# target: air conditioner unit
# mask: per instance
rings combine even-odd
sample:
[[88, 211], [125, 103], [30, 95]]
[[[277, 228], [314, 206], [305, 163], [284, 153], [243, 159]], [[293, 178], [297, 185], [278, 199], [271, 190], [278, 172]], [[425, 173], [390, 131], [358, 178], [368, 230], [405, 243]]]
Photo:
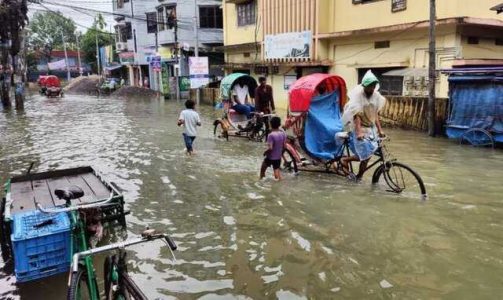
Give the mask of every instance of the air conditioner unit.
[[127, 43], [125, 42], [119, 42], [117, 43], [116, 44], [116, 48], [117, 52], [127, 51], [128, 50], [127, 47]]

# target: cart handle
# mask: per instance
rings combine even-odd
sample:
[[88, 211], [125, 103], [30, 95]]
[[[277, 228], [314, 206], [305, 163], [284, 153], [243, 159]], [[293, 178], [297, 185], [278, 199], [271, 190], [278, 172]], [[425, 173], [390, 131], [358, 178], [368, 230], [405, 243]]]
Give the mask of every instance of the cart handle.
[[36, 206], [38, 210], [44, 213], [55, 214], [55, 213], [68, 212], [84, 209], [96, 208], [103, 207], [116, 204], [110, 202], [114, 199], [114, 194], [115, 193], [111, 192], [110, 197], [106, 199], [99, 200], [99, 201], [87, 204], [75, 205], [73, 205], [69, 207], [53, 209], [54, 208], [45, 208], [38, 202], [36, 202]]
[[91, 249], [73, 254], [72, 265], [71, 269], [74, 274], [78, 271], [78, 264], [80, 259], [89, 256], [95, 255], [101, 253], [119, 249], [123, 249], [130, 246], [143, 243], [148, 242], [159, 239], [164, 239], [168, 246], [172, 254], [174, 259], [176, 259], [173, 253], [177, 248], [177, 246], [173, 240], [166, 234], [158, 234], [153, 231], [147, 234], [142, 234], [142, 237], [124, 241], [96, 248]]

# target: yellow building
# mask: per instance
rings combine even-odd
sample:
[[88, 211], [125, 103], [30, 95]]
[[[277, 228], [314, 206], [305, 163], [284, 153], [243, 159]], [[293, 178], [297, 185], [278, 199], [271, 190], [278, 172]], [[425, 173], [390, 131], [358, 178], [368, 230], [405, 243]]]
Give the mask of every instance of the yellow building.
[[[239, 71], [258, 76], [267, 73], [269, 82], [273, 87], [278, 107], [286, 107], [288, 85], [297, 78], [315, 72], [330, 72], [342, 76], [350, 87], [356, 85], [363, 74], [370, 68], [381, 78], [382, 88], [385, 93], [396, 95], [423, 96], [427, 91], [428, 38], [429, 0], [227, 0], [224, 4], [224, 45], [227, 73]], [[502, 0], [437, 0], [437, 69], [467, 66], [503, 65], [503, 16], [489, 9], [499, 4]], [[437, 97], [447, 97], [448, 89], [447, 77], [439, 74], [437, 89]]]

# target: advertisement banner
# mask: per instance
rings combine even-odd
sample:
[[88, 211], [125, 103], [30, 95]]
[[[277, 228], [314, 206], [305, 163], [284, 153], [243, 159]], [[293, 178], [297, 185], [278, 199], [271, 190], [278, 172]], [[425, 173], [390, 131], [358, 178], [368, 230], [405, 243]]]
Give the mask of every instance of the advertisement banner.
[[161, 70], [161, 56], [150, 56], [147, 60], [152, 68], [154, 72], [160, 72]]
[[170, 92], [169, 73], [169, 69], [167, 64], [163, 62], [162, 67], [161, 77], [162, 83], [162, 93], [166, 96], [168, 96]]
[[302, 32], [296, 32], [286, 33], [274, 35], [266, 35], [265, 40], [265, 58], [268, 59], [297, 58], [310, 58], [310, 50], [312, 42], [312, 35], [311, 31], [304, 31]]
[[65, 69], [66, 67], [65, 59], [64, 59], [48, 63], [48, 66], [49, 70], [54, 70]]
[[135, 60], [135, 57], [134, 52], [121, 52], [120, 54], [119, 52], [119, 57], [121, 64], [133, 64]]
[[189, 66], [190, 84], [190, 88], [194, 89], [199, 88], [205, 86], [209, 83], [209, 66], [208, 57], [189, 57]]
[[179, 86], [180, 92], [188, 92], [191, 87], [191, 82], [190, 77], [186, 76], [180, 76], [179, 79]]

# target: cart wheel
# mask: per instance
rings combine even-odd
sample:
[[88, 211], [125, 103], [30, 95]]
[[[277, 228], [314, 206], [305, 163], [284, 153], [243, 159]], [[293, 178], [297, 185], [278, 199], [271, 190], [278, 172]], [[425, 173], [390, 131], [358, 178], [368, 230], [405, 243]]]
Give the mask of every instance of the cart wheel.
[[418, 198], [425, 201], [427, 197], [426, 189], [423, 181], [419, 174], [407, 165], [397, 162], [389, 162], [385, 165], [382, 165], [375, 170], [372, 181], [373, 185], [383, 181], [389, 187], [388, 191], [409, 196], [414, 198]]
[[281, 161], [281, 170], [290, 173], [298, 173], [298, 169], [296, 160], [292, 153], [287, 149], [285, 149], [282, 154]]
[[229, 139], [229, 135], [227, 130], [225, 130], [220, 120], [216, 120], [214, 123], [214, 135], [220, 138], [224, 138], [228, 141]]
[[494, 141], [493, 137], [491, 133], [484, 129], [478, 128], [472, 128], [463, 133], [463, 134], [460, 139], [460, 144], [462, 144], [466, 143], [477, 147], [489, 146], [494, 148]]
[[88, 284], [88, 275], [84, 267], [80, 266], [78, 272], [71, 275], [71, 279], [67, 294], [67, 300], [77, 300], [92, 299]]

